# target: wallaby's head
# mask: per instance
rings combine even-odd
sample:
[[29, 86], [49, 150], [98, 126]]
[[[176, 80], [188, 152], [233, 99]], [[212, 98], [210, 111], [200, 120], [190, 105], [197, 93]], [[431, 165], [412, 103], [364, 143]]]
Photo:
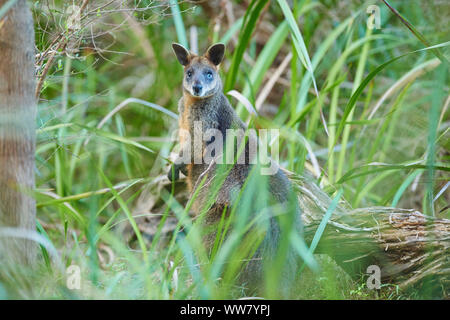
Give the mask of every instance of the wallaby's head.
[[225, 49], [225, 45], [220, 43], [212, 45], [203, 56], [199, 56], [189, 51], [180, 44], [174, 43], [172, 47], [178, 60], [184, 67], [183, 89], [189, 94], [197, 98], [206, 98], [213, 95], [218, 91], [222, 90], [220, 77], [218, 72], [218, 68], [224, 56]]

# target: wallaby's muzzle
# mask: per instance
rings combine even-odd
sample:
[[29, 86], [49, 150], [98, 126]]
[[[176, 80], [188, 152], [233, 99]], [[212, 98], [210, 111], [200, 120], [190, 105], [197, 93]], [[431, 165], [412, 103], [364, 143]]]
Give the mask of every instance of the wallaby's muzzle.
[[193, 86], [193, 92], [195, 96], [201, 96], [201, 94], [203, 87], [200, 83], [195, 83]]

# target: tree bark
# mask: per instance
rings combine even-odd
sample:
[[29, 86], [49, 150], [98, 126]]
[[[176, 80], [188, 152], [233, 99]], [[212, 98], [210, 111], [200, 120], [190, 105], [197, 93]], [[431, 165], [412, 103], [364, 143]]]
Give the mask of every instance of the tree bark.
[[[35, 121], [36, 114], [34, 58], [34, 31], [32, 15], [25, 0], [18, 0], [0, 21], [0, 228], [9, 227], [17, 228], [16, 237], [0, 237], [0, 256], [14, 259], [26, 263], [30, 263], [34, 260], [35, 246], [29, 239], [25, 241], [27, 230], [35, 230], [35, 201], [32, 194], [34, 185]], [[8, 1], [0, 0], [0, 8]]]
[[[317, 247], [315, 253], [327, 254], [353, 278], [360, 278], [362, 274], [367, 274], [367, 268], [372, 265], [378, 266], [381, 271], [381, 284], [392, 284], [397, 285], [401, 288], [415, 288], [423, 286], [439, 295], [448, 296], [450, 287], [450, 220], [426, 216], [415, 210], [402, 209], [385, 207], [373, 207], [357, 209], [351, 209], [347, 204], [342, 202], [332, 216], [328, 223]], [[290, 178], [298, 189], [299, 201], [302, 208], [302, 219], [305, 224], [304, 237], [306, 242], [310, 244], [331, 200], [319, 187], [303, 177], [291, 175]]]

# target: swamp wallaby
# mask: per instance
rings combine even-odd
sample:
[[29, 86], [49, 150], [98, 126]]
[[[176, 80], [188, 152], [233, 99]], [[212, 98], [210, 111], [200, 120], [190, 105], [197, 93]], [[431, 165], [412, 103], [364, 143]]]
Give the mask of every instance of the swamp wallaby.
[[[211, 250], [216, 238], [217, 225], [224, 212], [229, 212], [231, 207], [238, 204], [235, 200], [236, 196], [243, 187], [254, 165], [250, 161], [255, 158], [249, 148], [250, 143], [257, 141], [255, 135], [248, 135], [245, 147], [241, 154], [243, 161], [232, 164], [211, 205], [207, 203], [212, 193], [212, 180], [217, 174], [220, 164], [216, 163], [215, 159], [230, 138], [230, 129], [244, 131], [248, 128], [238, 116], [223, 93], [222, 84], [218, 70], [225, 54], [225, 46], [219, 43], [211, 46], [204, 55], [200, 56], [189, 51], [179, 44], [172, 45], [176, 57], [184, 68], [183, 95], [179, 102], [179, 122], [181, 151], [168, 175], [171, 180], [178, 179], [180, 170], [187, 178], [187, 182], [191, 197], [195, 195], [192, 207], [196, 215], [208, 208], [203, 221], [210, 231], [203, 239], [207, 249]], [[280, 254], [279, 245], [281, 237], [280, 217], [272, 216], [268, 219], [267, 228], [264, 238], [241, 274], [240, 280], [252, 288], [260, 290], [264, 261], [270, 261]], [[301, 233], [300, 213], [297, 201], [288, 201], [292, 191], [291, 183], [276, 163], [272, 163], [276, 169], [272, 175], [267, 176], [267, 198], [271, 198], [270, 203], [283, 207], [285, 216], [290, 212], [291, 220], [290, 227]], [[284, 251], [285, 263], [282, 267], [280, 287], [287, 287], [292, 283], [297, 265], [295, 253], [290, 248]], [[257, 194], [254, 203], [261, 202]], [[239, 209], [235, 217], [239, 219]], [[214, 144], [217, 149], [209, 148]], [[198, 134], [197, 140], [201, 143], [194, 143]], [[205, 157], [212, 154], [212, 157]], [[280, 289], [285, 292], [285, 288]]]

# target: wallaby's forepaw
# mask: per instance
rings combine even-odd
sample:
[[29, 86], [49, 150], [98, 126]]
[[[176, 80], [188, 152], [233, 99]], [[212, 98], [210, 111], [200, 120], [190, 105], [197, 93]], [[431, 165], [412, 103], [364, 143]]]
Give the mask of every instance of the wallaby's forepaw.
[[167, 175], [169, 180], [172, 181], [177, 181], [179, 178], [179, 173], [181, 172], [185, 175], [187, 175], [186, 168], [187, 167], [183, 164], [173, 164], [170, 168], [170, 169]]
[[172, 165], [167, 175], [168, 179], [173, 182], [179, 179], [179, 171], [176, 167], [176, 165]]

